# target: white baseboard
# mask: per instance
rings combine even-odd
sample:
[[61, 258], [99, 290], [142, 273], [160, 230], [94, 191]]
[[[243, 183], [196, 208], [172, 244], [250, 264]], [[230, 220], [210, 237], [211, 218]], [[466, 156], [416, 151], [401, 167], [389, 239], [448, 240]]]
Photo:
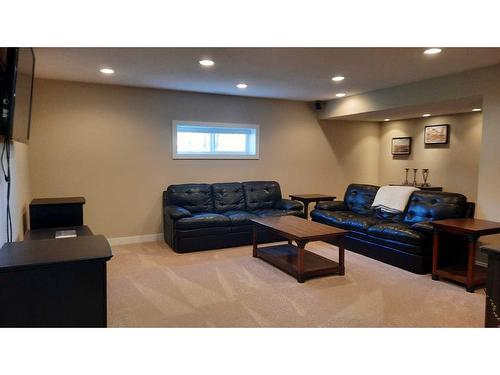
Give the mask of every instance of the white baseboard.
[[163, 239], [163, 233], [159, 233], [155, 234], [150, 234], [133, 236], [123, 237], [108, 238], [108, 240], [111, 246], [123, 245], [128, 244], [147, 242], [151, 242], [162, 241]]

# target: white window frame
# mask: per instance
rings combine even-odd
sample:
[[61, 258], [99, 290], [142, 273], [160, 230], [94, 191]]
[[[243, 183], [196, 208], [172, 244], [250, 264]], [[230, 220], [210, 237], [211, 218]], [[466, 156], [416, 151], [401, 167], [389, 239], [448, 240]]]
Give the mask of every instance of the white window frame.
[[[174, 120], [172, 123], [172, 159], [207, 159], [207, 160], [224, 159], [228, 160], [235, 159], [260, 159], [259, 155], [260, 137], [260, 126], [256, 124], [230, 123], [220, 122], [207, 122]], [[229, 153], [223, 154], [203, 153], [181, 154], [177, 154], [177, 129], [178, 125], [184, 125], [196, 127], [197, 126], [201, 127], [206, 126], [225, 128], [251, 128], [256, 130], [255, 138], [256, 136], [255, 155], [245, 155]]]

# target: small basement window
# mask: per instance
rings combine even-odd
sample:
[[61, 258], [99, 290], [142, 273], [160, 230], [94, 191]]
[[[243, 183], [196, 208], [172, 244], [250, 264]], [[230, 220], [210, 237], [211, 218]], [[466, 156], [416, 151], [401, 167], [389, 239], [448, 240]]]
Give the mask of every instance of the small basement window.
[[252, 124], [243, 124], [221, 123], [197, 122], [173, 121], [173, 159], [259, 159], [259, 126]]

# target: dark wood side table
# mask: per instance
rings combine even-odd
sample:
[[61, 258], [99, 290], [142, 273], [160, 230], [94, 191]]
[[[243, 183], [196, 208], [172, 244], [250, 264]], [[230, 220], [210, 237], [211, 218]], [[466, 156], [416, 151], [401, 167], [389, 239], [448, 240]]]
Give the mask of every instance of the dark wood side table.
[[500, 328], [500, 243], [497, 239], [497, 242], [492, 244], [487, 244], [480, 247], [481, 252], [488, 254], [488, 271], [486, 291], [485, 325], [486, 328]]
[[[414, 187], [416, 187], [420, 189], [420, 190], [427, 191], [439, 191], [439, 192], [443, 191], [443, 187], [433, 186], [425, 186], [416, 184], [418, 185]], [[410, 184], [409, 185], [399, 184], [390, 184], [390, 186], [409, 186], [413, 187], [414, 185]]]
[[0, 250], [0, 327], [107, 327], [107, 298], [106, 263], [112, 256], [110, 245], [103, 235], [85, 236], [75, 238], [34, 240], [6, 243]]
[[30, 229], [43, 229], [48, 228], [82, 226], [83, 224], [83, 206], [85, 203], [85, 197], [64, 197], [62, 198], [40, 198], [32, 200], [29, 206], [30, 218]]
[[[338, 263], [314, 253], [305, 250], [306, 244], [311, 241], [326, 241], [343, 237], [347, 231], [294, 216], [283, 216], [279, 217], [269, 217], [265, 218], [251, 219], [254, 224], [253, 237], [253, 256], [261, 259], [267, 262], [294, 277], [299, 283], [303, 283], [306, 279], [314, 277], [330, 275], [345, 275], [345, 266], [344, 249], [342, 245], [338, 245], [339, 251], [339, 259]], [[277, 233], [288, 240], [288, 244], [258, 247], [257, 238], [258, 226]], [[292, 245], [292, 241], [296, 242], [297, 246]]]
[[52, 228], [42, 229], [28, 230], [25, 234], [25, 240], [36, 240], [51, 239], [55, 239], [55, 235], [57, 231], [64, 230], [76, 230], [76, 237], [89, 236], [94, 235], [88, 226], [84, 225], [85, 226], [66, 227]]
[[308, 210], [309, 203], [313, 202], [326, 201], [334, 201], [336, 198], [336, 196], [325, 195], [321, 194], [299, 194], [295, 195], [289, 195], [289, 196], [292, 200], [296, 200], [301, 202], [304, 204], [304, 208], [305, 218], [308, 219], [309, 209]]
[[[475, 288], [486, 283], [486, 277], [487, 269], [475, 264], [475, 258], [477, 247], [477, 243], [480, 236], [500, 233], [500, 223], [478, 219], [470, 218], [462, 218], [458, 219], [447, 219], [432, 222], [434, 229], [432, 267], [432, 276], [433, 280], [437, 280], [441, 277], [447, 279], [453, 280], [466, 285], [467, 292], [474, 292]], [[450, 233], [465, 236], [468, 241], [467, 261], [465, 269], [454, 267], [448, 267], [439, 265], [440, 233]]]

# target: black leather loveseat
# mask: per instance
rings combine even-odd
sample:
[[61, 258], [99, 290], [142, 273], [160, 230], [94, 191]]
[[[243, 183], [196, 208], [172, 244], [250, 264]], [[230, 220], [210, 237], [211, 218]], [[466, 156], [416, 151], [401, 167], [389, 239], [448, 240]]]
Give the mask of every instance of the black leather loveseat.
[[[251, 181], [240, 183], [188, 184], [170, 185], [163, 194], [164, 239], [175, 252], [185, 252], [245, 245], [251, 244], [253, 240], [253, 225], [249, 219], [259, 217], [293, 215], [303, 217], [303, 207], [300, 202], [283, 199], [279, 183], [272, 181]], [[258, 236], [259, 243], [279, 241], [284, 239], [268, 231], [259, 231]]]
[[[427, 191], [413, 191], [404, 213], [396, 215], [384, 213], [371, 207], [379, 187], [371, 185], [350, 184], [345, 192], [344, 201], [324, 202], [319, 202], [311, 213], [311, 220], [349, 230], [348, 234], [342, 239], [343, 245], [347, 249], [396, 266], [413, 272], [422, 274], [430, 271], [432, 256], [432, 239], [433, 227], [429, 222], [448, 218], [473, 217], [475, 204], [468, 201], [465, 196], [455, 193]], [[455, 239], [448, 241], [449, 245], [459, 240]]]

